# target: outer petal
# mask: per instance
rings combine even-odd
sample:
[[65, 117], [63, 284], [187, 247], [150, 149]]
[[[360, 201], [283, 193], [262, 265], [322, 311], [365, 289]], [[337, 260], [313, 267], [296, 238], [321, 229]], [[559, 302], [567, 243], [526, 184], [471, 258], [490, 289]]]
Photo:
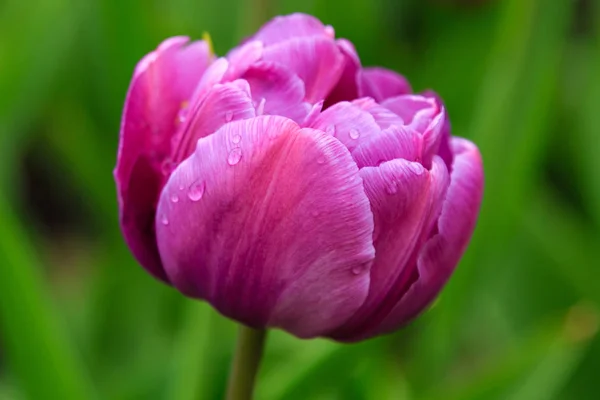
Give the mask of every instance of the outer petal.
[[263, 54], [263, 60], [279, 63], [292, 71], [305, 82], [306, 102], [315, 103], [323, 99], [328, 95], [339, 80], [343, 70], [345, 61], [343, 55], [335, 43], [327, 37], [314, 36], [308, 37], [295, 38], [266, 47]]
[[224, 124], [231, 121], [250, 118], [256, 116], [255, 109], [250, 94], [250, 88], [247, 82], [242, 79], [232, 82], [214, 85], [199, 104], [190, 105], [191, 110], [188, 115], [188, 119], [176, 138], [177, 144], [173, 159], [174, 165], [178, 164], [194, 152], [197, 140], [215, 132]]
[[266, 24], [254, 35], [252, 39], [262, 41], [265, 45], [269, 45], [297, 37], [320, 36], [333, 37], [331, 27], [326, 27], [316, 18], [307, 14], [297, 13], [285, 16], [279, 16], [274, 18]]
[[301, 129], [293, 121], [280, 117], [263, 116], [228, 124], [214, 134], [199, 140], [196, 152], [176, 169], [164, 189], [159, 204], [159, 219], [156, 225], [160, 253], [167, 272], [174, 285], [185, 294], [207, 300], [225, 315], [255, 327], [270, 325], [281, 327], [299, 336], [308, 337], [322, 334], [347, 320], [362, 305], [368, 291], [370, 266], [375, 253], [372, 244], [373, 220], [358, 171], [344, 145], [319, 130]]
[[116, 167], [114, 171], [120, 208], [121, 227], [126, 241], [137, 260], [154, 276], [167, 281], [158, 256], [153, 227], [156, 203], [164, 179], [160, 169], [170, 153], [170, 141], [177, 128], [177, 117], [183, 102], [187, 101], [211, 59], [207, 44], [203, 42], [196, 42], [185, 46], [189, 38], [175, 37], [165, 41], [153, 52], [144, 57], [137, 66], [127, 95], [121, 128], [120, 143]]
[[393, 71], [387, 69], [376, 67], [365, 68], [360, 72], [358, 80], [359, 92], [359, 97], [371, 97], [380, 102], [390, 97], [412, 93], [412, 90], [407, 80], [402, 76]]
[[475, 227], [482, 197], [484, 180], [481, 156], [475, 145], [465, 139], [453, 138], [451, 143], [455, 158], [451, 177], [451, 181], [437, 226], [437, 233], [429, 239], [419, 254], [418, 263], [418, 278], [382, 323], [375, 334], [386, 333], [392, 331], [407, 323], [425, 308], [437, 295], [451, 275], [465, 250]]
[[310, 127], [321, 130], [335, 137], [340, 141], [351, 151], [361, 143], [367, 141], [371, 137], [380, 133], [380, 129], [371, 114], [348, 102], [342, 102], [334, 105], [326, 110], [317, 117]]
[[421, 164], [398, 159], [381, 164], [379, 168], [367, 167], [360, 170], [375, 219], [374, 241], [376, 252], [376, 258], [371, 271], [371, 285], [369, 289], [369, 296], [359, 311], [344, 326], [329, 335], [335, 339], [344, 341], [360, 339], [370, 334], [392, 310], [414, 279], [414, 268], [409, 268], [415, 263], [416, 255], [438, 215], [449, 181], [447, 171], [441, 159], [437, 158], [431, 171], [426, 170]]
[[311, 108], [308, 104], [303, 102], [305, 95], [304, 84], [302, 80], [288, 69], [279, 64], [266, 62], [258, 62], [248, 69], [242, 78], [247, 80], [251, 88], [252, 97], [256, 105], [264, 100], [264, 113], [272, 115], [281, 115], [292, 119], [297, 122], [303, 121], [308, 114]]

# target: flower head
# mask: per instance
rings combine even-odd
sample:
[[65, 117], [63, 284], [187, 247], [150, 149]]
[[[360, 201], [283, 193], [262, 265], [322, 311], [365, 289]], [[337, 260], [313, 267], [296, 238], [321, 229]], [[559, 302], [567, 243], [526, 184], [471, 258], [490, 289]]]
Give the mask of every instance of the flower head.
[[326, 336], [343, 341], [355, 341], [397, 329], [422, 311], [441, 290], [466, 248], [476, 222], [483, 186], [482, 160], [475, 145], [464, 139], [452, 137], [445, 107], [435, 93], [414, 94], [404, 77], [383, 68], [363, 68], [350, 41], [335, 38], [333, 29], [308, 15], [297, 14], [273, 19], [224, 58], [214, 58], [204, 41], [189, 43], [186, 38], [170, 38], [138, 63], [126, 100], [116, 172], [122, 232], [135, 258], [153, 275], [191, 297], [207, 300], [221, 313], [253, 327], [280, 327], [300, 337]]

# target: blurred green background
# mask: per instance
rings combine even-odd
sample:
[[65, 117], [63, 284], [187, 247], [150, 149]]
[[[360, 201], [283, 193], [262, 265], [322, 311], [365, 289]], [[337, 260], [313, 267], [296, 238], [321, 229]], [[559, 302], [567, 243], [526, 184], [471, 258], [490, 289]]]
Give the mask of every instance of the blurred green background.
[[456, 135], [472, 138], [481, 147], [486, 167], [486, 193], [479, 226], [465, 258], [435, 306], [413, 324], [396, 334], [355, 345], [341, 345], [323, 340], [300, 341], [281, 332], [271, 332], [257, 390], [257, 399], [428, 399], [600, 399], [600, 338], [596, 333], [599, 321], [600, 283], [600, 0], [280, 0], [33, 0], [0, 2], [0, 399], [174, 399], [217, 399], [223, 396], [236, 328], [204, 304], [190, 301], [149, 277], [132, 259], [118, 229], [113, 172], [122, 104], [135, 63], [166, 37], [182, 33], [198, 39], [204, 30], [211, 33], [217, 54], [222, 54], [273, 15], [298, 11], [313, 13], [355, 43], [365, 65], [383, 65], [407, 75], [417, 91], [432, 87], [445, 98]]

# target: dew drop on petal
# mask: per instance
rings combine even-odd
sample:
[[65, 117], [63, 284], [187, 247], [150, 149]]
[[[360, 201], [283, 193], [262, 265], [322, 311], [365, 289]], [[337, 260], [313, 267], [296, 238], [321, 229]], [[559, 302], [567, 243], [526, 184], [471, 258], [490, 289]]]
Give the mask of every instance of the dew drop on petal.
[[239, 163], [242, 157], [242, 152], [241, 148], [237, 147], [233, 149], [229, 152], [229, 153], [227, 161], [229, 165], [233, 166]]
[[161, 223], [166, 226], [169, 225], [169, 221], [166, 215], [167, 214], [163, 214], [161, 218]]
[[321, 156], [317, 159], [317, 163], [321, 165], [325, 163], [326, 161], [325, 157]]
[[227, 111], [225, 114], [225, 118], [226, 122], [228, 122], [232, 121], [233, 117], [233, 111]]
[[203, 196], [205, 191], [205, 182], [203, 181], [195, 181], [189, 188], [188, 193], [188, 197], [190, 200], [195, 202], [200, 200]]
[[171, 196], [171, 200], [174, 204], [175, 203], [179, 202], [179, 196], [176, 194], [172, 194]]
[[331, 124], [326, 127], [326, 133], [330, 135], [335, 135], [335, 125]]
[[238, 144], [240, 143], [242, 138], [241, 135], [237, 134], [236, 134], [232, 137], [232, 141], [234, 144]]
[[354, 275], [358, 275], [362, 272], [363, 272], [365, 268], [362, 266], [356, 266], [351, 269], [353, 270], [351, 270]]
[[353, 128], [349, 130], [349, 134], [350, 138], [355, 140], [359, 138], [360, 137], [360, 133], [357, 129]]

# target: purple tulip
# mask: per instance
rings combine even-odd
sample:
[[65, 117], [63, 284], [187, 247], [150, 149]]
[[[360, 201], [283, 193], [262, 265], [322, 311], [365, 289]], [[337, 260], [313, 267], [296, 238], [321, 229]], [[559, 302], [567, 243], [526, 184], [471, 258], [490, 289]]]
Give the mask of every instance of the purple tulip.
[[307, 15], [296, 14], [272, 20], [224, 58], [215, 59], [204, 41], [189, 43], [186, 38], [169, 38], [137, 65], [126, 100], [115, 177], [117, 184], [122, 232], [134, 256], [152, 275], [191, 297], [206, 300], [223, 314], [255, 328], [280, 327], [300, 337], [326, 336], [341, 341], [356, 341], [394, 330], [411, 320], [432, 301], [448, 279], [466, 248], [476, 223], [483, 187], [482, 161], [477, 146], [464, 139], [451, 137], [446, 110], [434, 93], [413, 94], [407, 81], [396, 73], [380, 68], [363, 68], [351, 42], [334, 38], [334, 29]]

